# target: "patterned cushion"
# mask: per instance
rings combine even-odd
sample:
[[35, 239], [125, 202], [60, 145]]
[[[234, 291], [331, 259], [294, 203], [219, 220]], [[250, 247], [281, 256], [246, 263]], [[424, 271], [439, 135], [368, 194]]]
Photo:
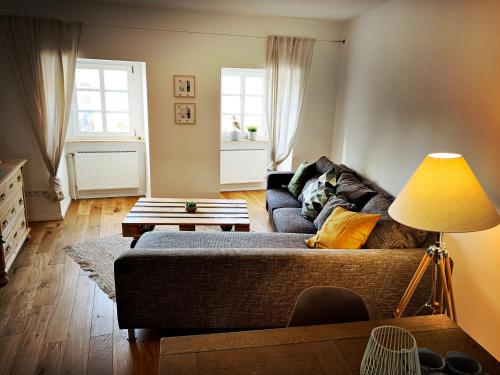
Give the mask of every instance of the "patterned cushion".
[[301, 193], [298, 198], [299, 202], [303, 203], [304, 199], [304, 192], [308, 190], [312, 184], [313, 185], [316, 186], [318, 182], [319, 176], [311, 178], [307, 181]]
[[274, 227], [277, 232], [286, 233], [310, 233], [308, 234], [316, 233], [317, 229], [313, 223], [302, 216], [300, 208], [279, 208], [274, 211], [273, 216], [273, 221]]
[[352, 173], [344, 172], [337, 181], [336, 192], [337, 196], [342, 194], [346, 196], [349, 202], [354, 203], [360, 209], [365, 205], [370, 198], [377, 194], [376, 192], [370, 189], [361, 183], [357, 177]]
[[332, 213], [335, 208], [339, 206], [351, 211], [356, 211], [356, 205], [347, 201], [344, 196], [331, 196], [323, 208], [314, 221], [314, 225], [315, 225], [317, 229], [321, 229], [324, 223]]
[[310, 184], [307, 190], [304, 191], [302, 207], [302, 214], [306, 219], [314, 220], [327, 202], [330, 196], [332, 196], [335, 192], [335, 186], [336, 182], [335, 173], [335, 167], [319, 177], [316, 185]]

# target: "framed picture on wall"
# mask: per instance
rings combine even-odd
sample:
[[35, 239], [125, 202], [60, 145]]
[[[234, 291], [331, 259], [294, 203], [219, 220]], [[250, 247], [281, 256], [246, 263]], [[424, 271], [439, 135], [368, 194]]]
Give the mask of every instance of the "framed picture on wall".
[[174, 103], [175, 113], [175, 124], [196, 124], [196, 103]]
[[184, 97], [195, 98], [195, 76], [183, 75], [174, 75], [174, 97]]

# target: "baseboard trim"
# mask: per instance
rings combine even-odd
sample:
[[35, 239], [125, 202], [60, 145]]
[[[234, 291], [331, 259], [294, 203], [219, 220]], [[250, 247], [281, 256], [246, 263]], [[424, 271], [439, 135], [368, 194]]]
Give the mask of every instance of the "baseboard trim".
[[263, 190], [267, 187], [265, 182], [258, 182], [256, 183], [252, 183], [230, 184], [221, 184], [220, 187], [220, 192], [240, 191], [259, 190]]

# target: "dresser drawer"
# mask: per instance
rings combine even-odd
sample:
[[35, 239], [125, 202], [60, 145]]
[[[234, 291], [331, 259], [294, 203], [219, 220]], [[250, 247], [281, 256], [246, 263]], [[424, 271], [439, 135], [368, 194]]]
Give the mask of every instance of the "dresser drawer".
[[0, 185], [0, 212], [2, 212], [6, 204], [17, 192], [23, 185], [23, 179], [21, 170], [19, 169], [8, 179]]
[[5, 263], [9, 266], [11, 258], [25, 239], [26, 238], [27, 228], [26, 222], [24, 216], [19, 216], [16, 226], [14, 226], [11, 232], [6, 237], [2, 236], [3, 244], [3, 248]]
[[19, 213], [23, 213], [23, 217], [25, 208], [24, 199], [22, 189], [18, 188], [16, 192], [13, 193], [11, 197], [2, 207], [0, 211], [0, 231], [3, 237], [7, 237], [15, 226], [16, 222], [18, 219]]

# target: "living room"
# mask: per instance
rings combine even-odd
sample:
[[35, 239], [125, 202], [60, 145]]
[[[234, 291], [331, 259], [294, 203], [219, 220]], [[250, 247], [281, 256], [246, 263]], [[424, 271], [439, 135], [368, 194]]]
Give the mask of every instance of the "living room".
[[[499, 373], [498, 361], [492, 368], [488, 358], [500, 359], [500, 307], [497, 289], [500, 234], [498, 225], [500, 138], [498, 96], [500, 52], [495, 48], [500, 34], [500, 4], [495, 1], [367, 0], [345, 1], [168, 1], [85, 1], [23, 1], [1, 3], [0, 14], [61, 20], [67, 25], [77, 22], [75, 90], [69, 89], [72, 112], [98, 111], [78, 106], [78, 91], [99, 91], [104, 99], [105, 72], [116, 68], [128, 71], [128, 89], [111, 89], [113, 93], [135, 90], [142, 99], [133, 101], [139, 114], [132, 116], [132, 107], [109, 112], [128, 112], [136, 125], [117, 138], [78, 133], [78, 115], [63, 121], [66, 134], [47, 143], [57, 152], [45, 154], [28, 108], [34, 90], [24, 90], [14, 63], [17, 51], [2, 36], [0, 60], [0, 113], [0, 168], [8, 167], [10, 159], [26, 159], [22, 173], [26, 225], [31, 238], [19, 246], [6, 275], [8, 282], [0, 291], [0, 373], [159, 373], [162, 357], [177, 358], [162, 374], [194, 373], [189, 356], [198, 357], [198, 372], [235, 373], [236, 369], [272, 374], [271, 367], [256, 364], [274, 361], [255, 352], [248, 354], [254, 364], [239, 362], [231, 350], [210, 362], [203, 362], [194, 345], [183, 352], [163, 348], [163, 343], [189, 333], [209, 339], [217, 331], [257, 328], [283, 329], [298, 296], [283, 291], [318, 286], [344, 286], [361, 294], [375, 318], [391, 319], [425, 252], [423, 242], [404, 268], [393, 267], [398, 287], [370, 284], [376, 291], [364, 296], [362, 283], [332, 275], [323, 279], [308, 267], [291, 277], [291, 269], [273, 270], [261, 263], [262, 273], [252, 276], [262, 281], [244, 298], [231, 289], [233, 299], [223, 298], [227, 280], [243, 286], [228, 269], [240, 267], [240, 276], [253, 274], [246, 266], [231, 262], [183, 269], [184, 257], [164, 268], [180, 265], [168, 278], [181, 291], [187, 274], [199, 273], [198, 288], [210, 278], [221, 281], [205, 297], [186, 292], [193, 300], [168, 301], [173, 295], [163, 294], [157, 311], [180, 322], [161, 326], [126, 326], [118, 281], [115, 289], [112, 260], [99, 271], [92, 266], [100, 260], [83, 259], [82, 252], [109, 248], [135, 256], [143, 250], [149, 235], [155, 234], [162, 243], [180, 241], [187, 249], [211, 243], [213, 230], [200, 217], [147, 233], [156, 224], [174, 223], [187, 198], [199, 206], [194, 214], [219, 219], [220, 225], [250, 232], [301, 232], [306, 224], [311, 237], [319, 229], [301, 215], [288, 215], [300, 206], [280, 208], [283, 226], [296, 225], [295, 229], [282, 228], [269, 206], [269, 181], [278, 190], [291, 181], [275, 177], [298, 169], [304, 161], [315, 163], [325, 155], [336, 168], [334, 185], [342, 181], [338, 166], [345, 165], [373, 190], [372, 182], [403, 204], [403, 188], [428, 154], [442, 152], [462, 154], [483, 188], [467, 190], [466, 200], [477, 209], [463, 210], [467, 224], [478, 221], [489, 201], [496, 211], [488, 224], [446, 230], [416, 226], [434, 232], [446, 232], [444, 237], [453, 265], [454, 308], [440, 306], [456, 323], [481, 349], [442, 344], [445, 338], [422, 340], [433, 351], [462, 351], [479, 359], [487, 373]], [[290, 109], [284, 100], [273, 107], [269, 94], [281, 84], [268, 79], [272, 65], [270, 36], [296, 37], [313, 45], [303, 46], [302, 83], [293, 80], [285, 90], [295, 90]], [[135, 171], [135, 183], [85, 191], [73, 164], [73, 154], [116, 152], [137, 153], [137, 168], [129, 168], [123, 158], [115, 164], [93, 165], [108, 185]], [[224, 326], [228, 321], [243, 322], [236, 312], [253, 310], [254, 316], [269, 317], [268, 325]], [[299, 367], [285, 351], [294, 367], [308, 373], [351, 373], [334, 367], [315, 369], [304, 357]], [[101, 70], [99, 90], [78, 79], [78, 69]], [[246, 233], [219, 232], [215, 236], [232, 235], [216, 250], [239, 249]], [[175, 207], [155, 223], [144, 220], [156, 204]], [[263, 76], [266, 95], [245, 90], [247, 79]], [[264, 307], [279, 292], [290, 299], [272, 314]], [[182, 316], [203, 322], [190, 331], [169, 333], [162, 329], [185, 327]], [[373, 282], [392, 271], [379, 260], [377, 273], [362, 269]], [[208, 304], [201, 317], [192, 312], [193, 304], [211, 296], [218, 303]], [[193, 95], [176, 94], [176, 76], [188, 81]], [[176, 118], [178, 103], [196, 114], [193, 122]], [[432, 287], [427, 276], [415, 294], [430, 294]], [[420, 183], [417, 195], [410, 202], [421, 200], [427, 185]], [[392, 218], [405, 224], [401, 211], [388, 211]], [[230, 208], [232, 222], [225, 221], [228, 200], [234, 200]], [[128, 215], [131, 233], [132, 237], [122, 236]], [[224, 77], [240, 77], [239, 83], [224, 84]], [[250, 141], [250, 127], [257, 127], [257, 141]], [[113, 123], [102, 111], [102, 122], [107, 129]], [[161, 295], [160, 291], [141, 289], [137, 293]], [[354, 274], [347, 266], [332, 273]], [[129, 249], [133, 237], [140, 238], [136, 249]], [[185, 310], [169, 316], [182, 301]], [[385, 307], [375, 307], [376, 298], [389, 304]], [[55, 200], [46, 197], [50, 189], [57, 191]], [[272, 237], [260, 237], [271, 249]], [[254, 167], [258, 177], [244, 177]], [[404, 317], [415, 307], [415, 296]], [[239, 127], [236, 141], [230, 133]], [[249, 301], [267, 301], [258, 307]], [[361, 365], [347, 362], [350, 370]], [[26, 23], [26, 39], [32, 31]], [[245, 255], [256, 257], [260, 250]], [[322, 171], [317, 162], [315, 175]]]

